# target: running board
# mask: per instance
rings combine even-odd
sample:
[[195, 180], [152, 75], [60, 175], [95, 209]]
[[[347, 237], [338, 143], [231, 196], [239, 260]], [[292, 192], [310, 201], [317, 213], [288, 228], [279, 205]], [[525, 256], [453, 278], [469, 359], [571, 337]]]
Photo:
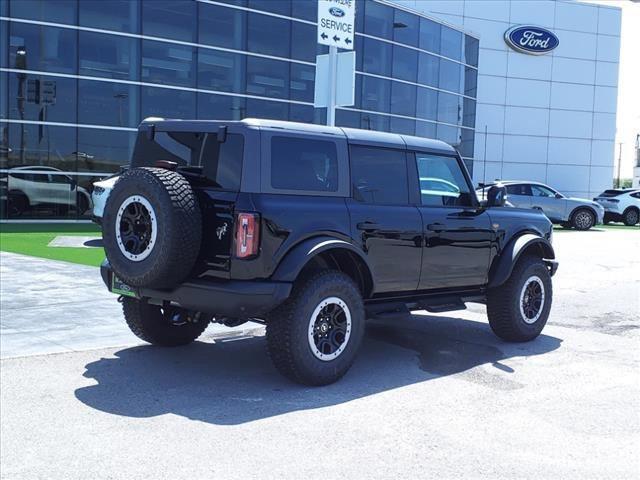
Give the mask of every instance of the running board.
[[431, 303], [433, 302], [424, 301], [419, 303], [419, 306], [425, 310], [432, 313], [439, 313], [453, 311], [466, 310], [466, 304], [459, 299], [453, 299], [443, 302], [442, 301]]

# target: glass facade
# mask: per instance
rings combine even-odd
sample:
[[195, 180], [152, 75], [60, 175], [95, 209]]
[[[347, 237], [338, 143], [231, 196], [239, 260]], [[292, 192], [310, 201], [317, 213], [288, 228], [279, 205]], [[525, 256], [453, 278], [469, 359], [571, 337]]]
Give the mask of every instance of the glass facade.
[[[313, 108], [315, 57], [329, 50], [316, 44], [316, 3], [305, 0], [2, 0], [0, 28], [0, 219], [87, 219], [91, 211], [86, 202], [94, 181], [117, 171], [119, 166], [128, 163], [139, 122], [147, 116], [233, 120], [256, 117], [324, 124], [327, 110]], [[455, 146], [473, 168], [478, 46], [478, 40], [460, 31], [382, 1], [359, 0], [356, 16], [356, 104], [336, 110], [336, 125], [439, 138]]]

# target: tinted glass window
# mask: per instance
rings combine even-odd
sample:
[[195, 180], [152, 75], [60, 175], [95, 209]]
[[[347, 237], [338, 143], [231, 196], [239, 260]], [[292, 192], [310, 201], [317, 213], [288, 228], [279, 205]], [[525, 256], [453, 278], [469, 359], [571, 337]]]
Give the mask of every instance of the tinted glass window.
[[293, 190], [301, 190], [323, 192], [335, 192], [338, 188], [338, 172], [337, 149], [334, 142], [319, 140], [274, 136], [271, 141], [271, 186], [276, 189]]
[[[77, 65], [77, 31], [69, 29], [42, 26], [18, 23], [10, 23], [10, 49], [9, 66], [14, 68], [76, 74]], [[6, 23], [2, 22], [4, 28]]]
[[438, 99], [438, 111], [437, 120], [440, 121], [453, 124], [458, 124], [461, 119], [461, 97], [455, 95], [442, 92], [439, 92]]
[[290, 99], [299, 101], [303, 101], [313, 103], [314, 99], [315, 68], [312, 66], [291, 63], [290, 67], [291, 71], [290, 86]]
[[456, 158], [420, 153], [415, 153], [419, 176], [421, 199], [422, 205], [433, 206], [468, 206], [472, 205], [470, 190], [462, 170]]
[[522, 184], [519, 184], [515, 185], [508, 185], [506, 186], [507, 194], [514, 195], [530, 196], [531, 194], [531, 190], [528, 185]]
[[464, 97], [463, 102], [463, 111], [462, 122], [463, 126], [467, 126], [473, 128], [475, 125], [476, 101]]
[[[31, 120], [43, 120], [73, 123], [76, 119], [76, 108], [78, 97], [76, 89], [77, 83], [76, 79], [27, 74], [23, 78], [11, 73], [9, 77], [9, 114], [11, 118]], [[24, 102], [19, 101], [21, 84], [26, 97]]]
[[152, 87], [141, 87], [141, 118], [143, 119], [150, 116], [166, 118], [171, 118], [184, 119], [195, 118], [195, 106], [196, 96], [194, 92]]
[[460, 64], [443, 59], [440, 60], [439, 82], [439, 88], [457, 93], [460, 89], [463, 69], [461, 64]]
[[365, 10], [364, 27], [364, 32], [370, 35], [387, 39], [392, 39], [393, 35], [393, 21], [394, 9], [390, 7], [377, 2], [368, 1], [360, 3], [359, 7], [361, 9], [363, 5]]
[[229, 92], [241, 92], [245, 83], [246, 55], [227, 52], [209, 49], [200, 48], [198, 51], [198, 87], [205, 89]]
[[447, 143], [455, 148], [459, 148], [461, 143], [461, 135], [462, 133], [460, 128], [452, 126], [441, 124], [437, 124], [436, 138], [443, 141]]
[[411, 117], [415, 116], [416, 106], [416, 85], [398, 82], [392, 82], [391, 97], [391, 113], [400, 115], [411, 116]]
[[142, 0], [142, 26], [143, 34], [153, 36], [164, 38], [169, 38], [186, 41], [196, 41], [195, 37], [197, 30], [195, 22], [197, 17], [196, 14], [196, 8], [197, 2], [189, 0]]
[[417, 16], [399, 9], [395, 9], [395, 16], [393, 22], [393, 37], [394, 41], [413, 46], [418, 46], [419, 38], [419, 23], [420, 17]]
[[436, 139], [436, 123], [416, 121], [416, 135], [422, 137]]
[[200, 164], [203, 168], [203, 173], [206, 178], [213, 182], [212, 187], [227, 190], [238, 191], [240, 187], [244, 142], [244, 137], [239, 134], [228, 134], [225, 142], [219, 143], [215, 134], [208, 134], [203, 147]]
[[126, 32], [135, 33], [139, 32], [139, 0], [115, 0], [85, 1], [78, 1], [79, 15], [79, 24], [83, 26]]
[[283, 15], [289, 16], [291, 12], [291, 6], [292, 0], [248, 0], [247, 6], [253, 9], [257, 10], [266, 11], [278, 14]]
[[405, 152], [389, 149], [355, 146], [350, 149], [351, 162], [351, 175], [353, 198], [361, 202], [377, 204], [408, 204], [408, 190]]
[[463, 34], [459, 31], [443, 25], [441, 27], [441, 49], [440, 51], [441, 55], [457, 60], [461, 60], [462, 52]]
[[418, 51], [394, 45], [393, 48], [393, 77], [408, 81], [415, 82], [417, 73], [416, 69], [416, 65], [418, 61]]
[[[8, 159], [8, 166], [27, 166], [31, 167], [46, 166], [51, 166], [63, 171], [76, 171], [76, 129], [68, 127], [59, 127], [47, 125], [25, 124], [8, 124], [8, 142], [9, 146]], [[23, 134], [25, 141], [24, 153], [21, 149]]]
[[395, 117], [390, 117], [390, 132], [395, 133], [407, 135], [415, 135], [415, 120], [403, 118]]
[[198, 93], [197, 112], [197, 119], [203, 119], [226, 120], [240, 120], [246, 117], [246, 103], [245, 98], [241, 97], [219, 95], [202, 93]]
[[362, 76], [361, 79], [362, 84], [361, 93], [361, 108], [365, 110], [369, 110], [388, 113], [390, 108], [391, 82], [390, 80], [382, 79], [376, 77]]
[[431, 120], [436, 120], [437, 114], [437, 106], [438, 92], [435, 90], [426, 88], [418, 87], [417, 90], [416, 117]]
[[464, 95], [475, 97], [477, 96], [477, 70], [470, 67], [465, 67]]
[[478, 67], [478, 58], [479, 42], [476, 38], [466, 35], [465, 36], [465, 56], [464, 60], [467, 64]]
[[139, 39], [118, 36], [91, 32], [79, 31], [79, 49], [80, 75], [135, 80], [139, 79]]
[[289, 63], [277, 60], [255, 57], [247, 57], [247, 82], [246, 93], [262, 96], [287, 99], [289, 95]]
[[[475, 134], [474, 130], [470, 129], [461, 129], [461, 142], [458, 148], [459, 152], [462, 157], [474, 157], [474, 146]], [[470, 172], [473, 171], [469, 167]]]
[[439, 78], [440, 58], [424, 53], [419, 53], [418, 74], [418, 83], [425, 85], [436, 87], [438, 86]]
[[385, 115], [379, 115], [368, 113], [361, 113], [361, 119], [360, 128], [369, 130], [384, 131], [389, 131], [390, 127], [390, 117]]
[[248, 50], [252, 52], [287, 58], [290, 52], [290, 30], [291, 22], [288, 20], [256, 13], [249, 13], [248, 18]]
[[362, 67], [364, 72], [387, 76], [391, 76], [392, 64], [392, 45], [388, 43], [382, 42], [368, 38], [364, 38], [363, 55], [363, 63]]
[[199, 12], [199, 42], [203, 44], [238, 49], [246, 49], [246, 12], [241, 10], [204, 3], [198, 2]]
[[10, 5], [10, 15], [14, 17], [21, 18], [67, 24], [76, 24], [77, 0], [11, 0]]
[[98, 81], [79, 80], [78, 85], [78, 97], [82, 99], [78, 105], [78, 113], [79, 123], [85, 124], [108, 125], [123, 127], [136, 127], [139, 123], [139, 87], [135, 85]]
[[142, 67], [141, 76], [142, 80], [146, 82], [184, 86], [195, 86], [195, 49], [191, 47], [160, 42], [144, 40], [142, 44]]
[[281, 102], [257, 99], [251, 98], [247, 98], [246, 103], [246, 117], [271, 119], [278, 120], [288, 120], [289, 104]]
[[441, 25], [426, 18], [420, 18], [419, 48], [436, 53], [440, 53], [441, 35]]
[[[316, 41], [316, 26], [297, 22], [291, 22], [292, 33], [291, 54], [291, 58], [315, 63], [316, 59], [317, 44]], [[302, 4], [307, 2], [298, 2]]]
[[105, 173], [115, 171], [121, 166], [129, 164], [135, 143], [136, 136], [136, 132], [119, 131], [98, 129], [78, 128], [78, 169], [82, 171], [92, 171]]

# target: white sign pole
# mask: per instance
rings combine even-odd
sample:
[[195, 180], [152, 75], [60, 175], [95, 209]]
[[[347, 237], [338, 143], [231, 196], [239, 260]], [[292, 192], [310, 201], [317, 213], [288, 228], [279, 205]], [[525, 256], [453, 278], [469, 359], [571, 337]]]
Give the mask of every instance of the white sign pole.
[[336, 95], [337, 85], [337, 58], [338, 54], [337, 47], [331, 46], [329, 49], [329, 77], [328, 88], [329, 90], [328, 95], [327, 118], [327, 126], [335, 126]]

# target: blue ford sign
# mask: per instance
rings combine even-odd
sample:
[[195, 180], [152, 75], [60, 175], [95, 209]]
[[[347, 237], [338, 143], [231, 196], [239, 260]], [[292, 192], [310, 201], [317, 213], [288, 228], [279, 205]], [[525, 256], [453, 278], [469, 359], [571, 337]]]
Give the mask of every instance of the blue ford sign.
[[343, 17], [345, 14], [345, 12], [341, 9], [337, 7], [333, 7], [329, 9], [330, 14], [336, 17]]
[[507, 44], [516, 51], [523, 53], [535, 55], [539, 55], [547, 53], [556, 48], [559, 44], [559, 39], [555, 34], [545, 28], [525, 25], [520, 25], [511, 28], [505, 32], [504, 37]]

